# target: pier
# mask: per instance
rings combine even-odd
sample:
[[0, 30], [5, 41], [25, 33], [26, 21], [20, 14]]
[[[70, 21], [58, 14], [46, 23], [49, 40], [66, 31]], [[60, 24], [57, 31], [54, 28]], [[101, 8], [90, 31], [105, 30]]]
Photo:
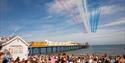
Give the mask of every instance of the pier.
[[68, 43], [63, 44], [65, 43], [61, 44], [57, 43], [58, 44], [52, 44], [54, 43], [56, 42], [51, 43], [51, 44], [46, 42], [33, 42], [32, 42], [30, 47], [29, 45], [28, 51], [29, 49], [29, 54], [46, 54], [57, 53], [69, 51], [74, 50], [83, 49], [81, 48], [86, 48], [89, 46], [87, 45], [81, 45], [77, 43], [78, 44], [74, 43], [71, 44], [71, 43], [66, 44]]

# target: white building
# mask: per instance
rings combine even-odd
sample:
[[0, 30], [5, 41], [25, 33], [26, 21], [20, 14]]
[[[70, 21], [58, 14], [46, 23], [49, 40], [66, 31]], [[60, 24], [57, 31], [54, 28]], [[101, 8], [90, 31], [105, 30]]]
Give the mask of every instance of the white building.
[[46, 41], [48, 46], [68, 46], [75, 45], [79, 45], [79, 43], [71, 41], [65, 42], [60, 42], [52, 41], [44, 40]]
[[22, 39], [22, 38], [18, 36], [15, 36], [13, 37], [7, 41], [2, 44], [3, 48], [2, 49], [3, 51], [6, 50], [11, 54], [14, 60], [18, 57], [20, 57], [20, 60], [25, 59], [27, 59], [28, 55], [28, 46], [27, 42]]

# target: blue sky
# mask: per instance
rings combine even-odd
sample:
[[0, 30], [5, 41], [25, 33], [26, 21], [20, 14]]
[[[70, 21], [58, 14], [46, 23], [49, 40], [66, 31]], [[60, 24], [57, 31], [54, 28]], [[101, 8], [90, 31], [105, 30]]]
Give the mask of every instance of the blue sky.
[[[25, 40], [30, 41], [34, 40], [39, 41], [39, 40], [44, 41], [42, 40], [59, 41], [73, 41], [84, 42], [88, 42], [91, 44], [125, 44], [125, 4], [125, 0], [87, 0], [87, 5], [88, 13], [86, 14], [83, 12], [85, 11], [81, 12], [80, 8], [81, 8], [85, 7], [83, 5], [84, 1], [81, 3], [82, 0], [0, 0], [0, 36], [6, 36], [17, 35], [22, 36]], [[85, 32], [86, 30], [85, 24], [82, 24], [87, 20], [85, 17], [87, 14], [89, 17], [90, 12], [94, 11], [92, 9], [96, 8], [97, 7], [101, 9], [101, 11], [98, 24], [98, 30], [97, 28], [96, 32]], [[89, 28], [90, 28], [90, 26], [86, 27]]]

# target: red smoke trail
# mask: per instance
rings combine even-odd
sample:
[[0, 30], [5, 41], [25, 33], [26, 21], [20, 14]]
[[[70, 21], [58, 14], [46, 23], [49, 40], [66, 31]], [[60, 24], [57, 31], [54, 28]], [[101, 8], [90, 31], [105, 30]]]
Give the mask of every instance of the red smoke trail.
[[62, 7], [67, 11], [68, 11], [73, 18], [73, 22], [76, 24], [77, 24], [77, 20], [78, 20], [75, 16], [72, 10], [71, 12], [70, 9], [66, 3], [66, 2], [63, 1], [65, 0], [57, 0], [55, 1], [59, 2], [59, 5], [60, 3]]
[[[65, 0], [56, 0], [56, 2], [60, 4], [64, 9], [70, 13], [70, 15], [74, 16], [73, 17], [73, 21], [76, 25], [78, 22], [78, 20], [81, 20], [75, 16], [73, 11], [71, 11], [69, 7], [66, 3], [66, 2], [63, 1]], [[87, 31], [86, 27], [82, 21], [82, 24], [81, 24], [84, 30], [84, 33], [87, 33]], [[70, 3], [69, 5], [71, 5]]]
[[[66, 2], [63, 1], [65, 0], [58, 0], [61, 1], [62, 6], [64, 6], [67, 11], [73, 16], [73, 21], [76, 25], [77, 23], [80, 24], [78, 22], [80, 19], [76, 16], [75, 15], [72, 9], [70, 12], [70, 8]], [[82, 21], [82, 24], [79, 25], [82, 26], [83, 28], [83, 32], [86, 33], [87, 33], [87, 31], [85, 25], [83, 23]], [[71, 5], [70, 3], [69, 5]]]
[[[67, 6], [67, 8], [69, 8], [69, 10], [68, 10], [70, 14], [72, 14], [73, 15], [73, 17], [75, 19], [75, 22], [80, 25], [81, 27], [83, 27], [84, 30], [83, 30], [84, 33], [87, 33], [87, 31], [85, 27], [83, 22], [81, 24], [78, 22], [80, 20], [79, 17], [75, 15], [75, 14], [73, 10], [70, 10], [69, 5], [72, 5], [72, 4], [69, 4], [69, 5], [65, 2], [64, 4]], [[83, 27], [84, 26], [84, 27]]]

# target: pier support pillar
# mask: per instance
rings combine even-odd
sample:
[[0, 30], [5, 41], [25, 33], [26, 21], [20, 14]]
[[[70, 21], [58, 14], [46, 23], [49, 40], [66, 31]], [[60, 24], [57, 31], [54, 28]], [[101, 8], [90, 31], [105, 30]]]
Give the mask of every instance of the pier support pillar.
[[51, 53], [53, 53], [53, 48], [55, 47], [50, 47], [51, 49]]
[[45, 47], [46, 51], [46, 55], [48, 52], [47, 50], [49, 49], [47, 49], [48, 47]]
[[58, 52], [58, 46], [54, 47], [56, 48], [56, 52]]

